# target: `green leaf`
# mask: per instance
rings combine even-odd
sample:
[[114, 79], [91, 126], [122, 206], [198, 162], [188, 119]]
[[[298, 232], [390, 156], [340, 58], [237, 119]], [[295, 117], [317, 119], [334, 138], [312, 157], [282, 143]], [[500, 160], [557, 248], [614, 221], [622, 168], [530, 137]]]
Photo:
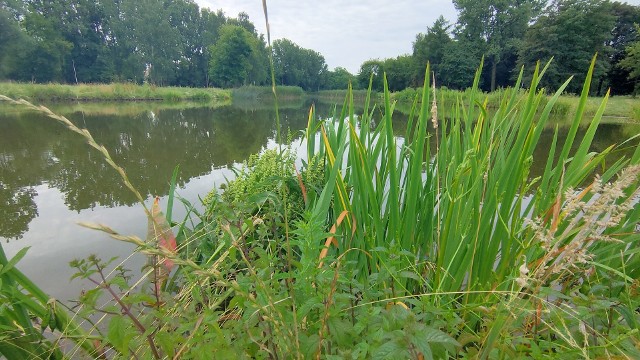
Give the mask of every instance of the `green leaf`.
[[165, 332], [158, 332], [154, 337], [164, 353], [168, 358], [172, 358], [175, 353], [175, 345], [179, 343], [180, 339], [172, 337], [171, 335]]
[[388, 341], [383, 344], [372, 352], [372, 359], [404, 359], [409, 358], [409, 355], [405, 348], [404, 348], [394, 339], [389, 341]]
[[433, 328], [429, 327], [424, 327], [420, 332], [419, 330], [415, 336], [415, 340], [427, 343], [436, 343], [447, 344], [457, 346], [461, 346], [454, 338], [449, 335], [438, 329]]
[[129, 352], [128, 346], [130, 341], [133, 336], [130, 332], [126, 322], [125, 318], [118, 316], [113, 316], [109, 324], [107, 335], [107, 339], [112, 346], [119, 352], [124, 355], [128, 354]]
[[421, 280], [420, 276], [415, 273], [416, 272], [408, 271], [402, 271], [399, 273], [399, 277], [403, 278], [407, 278], [419, 281]]
[[25, 247], [18, 251], [16, 255], [7, 262], [4, 266], [0, 267], [0, 275], [2, 275], [6, 273], [12, 269], [16, 264], [19, 261], [25, 256], [30, 247]]

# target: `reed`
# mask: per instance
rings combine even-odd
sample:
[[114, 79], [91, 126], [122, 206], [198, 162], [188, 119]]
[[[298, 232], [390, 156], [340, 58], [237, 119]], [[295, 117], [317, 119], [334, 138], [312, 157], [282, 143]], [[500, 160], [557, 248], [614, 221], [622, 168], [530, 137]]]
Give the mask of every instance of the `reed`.
[[[640, 150], [637, 146], [632, 159], [620, 159], [604, 168], [606, 158], [615, 145], [599, 153], [589, 152], [590, 145], [605, 110], [608, 96], [604, 98], [590, 121], [585, 136], [577, 141], [576, 133], [585, 115], [593, 66], [593, 61], [571, 122], [568, 136], [560, 146], [557, 137], [550, 150], [544, 173], [533, 180], [530, 176], [533, 152], [554, 108], [569, 80], [550, 98], [536, 88], [547, 67], [536, 69], [529, 92], [503, 91], [495, 111], [488, 112], [488, 99], [478, 90], [479, 70], [473, 86], [464, 97], [442, 101], [435, 89], [424, 88], [411, 107], [406, 135], [402, 139], [394, 136], [391, 120], [395, 105], [385, 87], [382, 119], [374, 128], [372, 108], [367, 100], [361, 118], [354, 113], [353, 97], [348, 96], [340, 113], [335, 114], [332, 121], [310, 122], [307, 134], [309, 161], [316, 157], [326, 158], [326, 186], [312, 207], [313, 215], [329, 224], [336, 222], [337, 214], [348, 213], [336, 241], [327, 244], [334, 259], [342, 255], [353, 264], [357, 280], [368, 285], [383, 272], [388, 274], [387, 281], [375, 283], [393, 297], [405, 299], [416, 306], [424, 306], [458, 314], [461, 324], [449, 332], [459, 336], [472, 334], [479, 346], [476, 350], [483, 358], [496, 348], [496, 339], [514, 331], [522, 332], [535, 341], [540, 340], [527, 329], [526, 321], [535, 321], [538, 333], [561, 335], [562, 331], [544, 316], [520, 317], [518, 325], [508, 318], [522, 302], [530, 301], [531, 314], [542, 308], [544, 293], [559, 288], [566, 297], [578, 290], [578, 284], [589, 284], [589, 289], [612, 277], [627, 286], [637, 280], [638, 258], [634, 249], [640, 239], [636, 225], [639, 221], [637, 164], [640, 160]], [[607, 341], [602, 327], [594, 326], [595, 337], [620, 352], [618, 347]], [[634, 319], [629, 319], [624, 336], [633, 342]], [[557, 342], [559, 347], [572, 347], [573, 336]], [[576, 305], [565, 297], [553, 304], [571, 307]], [[575, 327], [577, 315], [571, 311], [565, 315]], [[611, 189], [603, 186], [613, 180], [618, 173], [620, 178]], [[447, 118], [437, 117], [442, 108], [449, 109]], [[618, 294], [630, 292], [623, 286], [616, 289]], [[431, 84], [428, 66], [424, 83]], [[601, 171], [601, 177], [591, 180], [592, 173]], [[315, 139], [314, 129], [320, 129], [321, 139]], [[633, 311], [633, 304], [617, 314]], [[594, 348], [583, 349], [583, 354], [591, 354]], [[520, 89], [521, 75], [515, 88]]]
[[204, 89], [173, 87], [158, 87], [150, 85], [140, 85], [128, 83], [98, 84], [79, 84], [75, 85], [55, 84], [38, 84], [7, 82], [0, 82], [0, 94], [16, 99], [23, 99], [31, 101], [151, 101], [198, 101], [205, 102], [229, 100], [230, 95], [229, 91], [218, 89]]

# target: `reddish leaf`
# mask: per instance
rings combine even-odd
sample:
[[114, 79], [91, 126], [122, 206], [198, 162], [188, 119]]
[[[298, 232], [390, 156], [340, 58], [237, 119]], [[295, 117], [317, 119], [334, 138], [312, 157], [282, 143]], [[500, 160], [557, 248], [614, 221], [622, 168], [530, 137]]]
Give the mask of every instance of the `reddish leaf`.
[[[176, 239], [164, 215], [161, 211], [159, 204], [159, 197], [156, 197], [151, 210], [151, 217], [149, 222], [148, 235], [148, 241], [153, 241], [157, 242], [157, 246], [164, 249], [169, 252], [175, 254], [177, 251], [177, 246]], [[173, 261], [165, 258], [163, 264], [167, 271], [170, 272], [174, 265]]]

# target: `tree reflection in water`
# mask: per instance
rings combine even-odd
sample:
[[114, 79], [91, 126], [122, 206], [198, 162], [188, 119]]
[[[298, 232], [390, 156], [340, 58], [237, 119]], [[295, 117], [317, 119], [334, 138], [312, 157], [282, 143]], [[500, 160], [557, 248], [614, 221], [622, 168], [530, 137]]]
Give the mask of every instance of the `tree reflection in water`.
[[[88, 112], [78, 105], [58, 107], [53, 110], [64, 115], [77, 124], [88, 129], [97, 141], [108, 149], [116, 163], [123, 167], [134, 185], [144, 197], [168, 195], [169, 180], [176, 165], [181, 165], [177, 183], [181, 188], [191, 179], [212, 173], [216, 169], [230, 167], [265, 149], [268, 143], [275, 143], [276, 134], [275, 113], [271, 104], [239, 104], [217, 108], [205, 107], [192, 107], [178, 108], [161, 104], [120, 104], [87, 105]], [[76, 212], [97, 207], [132, 206], [137, 200], [122, 184], [119, 177], [97, 152], [86, 145], [83, 138], [65, 129], [55, 121], [32, 112], [18, 111], [3, 104], [0, 108], [0, 237], [10, 239], [23, 237], [31, 221], [39, 215], [34, 199], [37, 194], [35, 187], [42, 185], [58, 189], [63, 195], [67, 208]], [[280, 105], [280, 121], [283, 135], [289, 130], [295, 139], [299, 137], [307, 122], [310, 103], [300, 102]], [[592, 144], [599, 152], [613, 143], [619, 143], [639, 130], [621, 125], [601, 125]], [[531, 176], [535, 177], [544, 165], [553, 133], [551, 128], [544, 133], [536, 150]], [[407, 116], [397, 111], [394, 115], [394, 133], [401, 138], [406, 132]], [[333, 104], [319, 104], [316, 113], [327, 119], [333, 112]], [[559, 139], [563, 140], [568, 129], [560, 128]], [[611, 154], [616, 157], [624, 155], [624, 150]], [[431, 145], [435, 149], [435, 137], [430, 137]]]
[[[63, 114], [75, 123], [88, 129], [97, 141], [108, 149], [116, 163], [124, 168], [134, 185], [143, 196], [165, 196], [169, 190], [169, 180], [176, 165], [181, 165], [177, 185], [182, 186], [192, 178], [208, 174], [217, 168], [228, 167], [245, 160], [252, 154], [259, 152], [275, 139], [275, 114], [271, 107], [254, 108], [227, 106], [219, 108], [201, 107], [178, 109], [163, 109], [158, 104], [159, 109], [147, 109], [137, 113], [124, 115], [99, 113], [93, 115], [79, 111]], [[29, 222], [39, 215], [34, 199], [37, 194], [36, 186], [45, 184], [60, 191], [68, 208], [77, 212], [98, 206], [109, 207], [134, 205], [137, 200], [122, 184], [114, 170], [76, 134], [66, 130], [53, 120], [31, 112], [0, 111], [0, 199], [0, 236], [9, 239], [22, 237], [28, 229]], [[292, 134], [300, 134], [307, 121], [308, 105], [281, 109], [283, 134], [290, 128]]]

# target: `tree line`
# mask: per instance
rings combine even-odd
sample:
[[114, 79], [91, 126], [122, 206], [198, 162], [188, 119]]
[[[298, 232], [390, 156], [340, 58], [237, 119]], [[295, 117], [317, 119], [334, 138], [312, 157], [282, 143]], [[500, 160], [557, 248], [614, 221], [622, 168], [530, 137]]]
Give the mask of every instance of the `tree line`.
[[453, 0], [459, 16], [453, 25], [441, 16], [414, 40], [412, 53], [388, 59], [369, 59], [362, 64], [356, 75], [340, 67], [330, 71], [321, 53], [301, 47], [288, 39], [275, 40], [270, 49], [245, 12], [232, 19], [222, 12], [201, 8], [193, 0], [116, 0], [109, 2], [81, 0], [5, 0], [0, 2], [0, 79], [35, 82], [98, 83], [119, 81], [178, 86], [209, 87], [236, 87], [244, 85], [262, 85], [270, 83], [269, 56], [271, 50], [277, 84], [301, 86], [304, 90], [343, 89], [351, 82], [355, 88], [367, 88], [371, 78], [373, 90], [382, 90], [384, 72], [392, 91], [421, 86], [426, 63], [430, 62], [438, 85], [458, 89], [469, 87], [482, 58], [485, 62], [480, 85], [485, 91], [513, 85], [521, 66], [530, 74], [538, 60], [545, 62], [554, 59], [542, 84], [551, 90], [555, 89], [570, 76], [578, 77], [567, 90], [576, 93], [593, 54], [599, 52], [595, 75], [597, 93], [611, 87], [613, 94], [629, 94], [640, 87], [640, 45], [637, 25], [640, 21], [640, 7], [604, 0]]
[[[521, 68], [525, 67], [525, 75], [530, 75], [538, 61], [546, 62], [553, 59], [541, 85], [555, 91], [570, 75], [577, 79], [568, 86], [568, 92], [578, 93], [592, 56], [599, 53], [594, 74], [594, 92], [601, 94], [609, 86], [614, 94], [627, 94], [637, 90], [640, 83], [640, 49], [637, 25], [640, 21], [640, 7], [618, 2], [603, 0], [479, 0], [452, 0], [458, 12], [457, 24], [449, 24], [442, 16], [423, 34], [418, 34], [413, 45], [412, 59], [417, 66], [412, 81], [416, 84], [424, 62], [429, 61], [440, 85], [458, 89], [469, 86], [480, 61], [484, 55], [484, 66], [480, 85], [485, 91], [513, 85]], [[402, 57], [389, 62], [406, 62]], [[403, 87], [407, 82], [395, 86]]]

